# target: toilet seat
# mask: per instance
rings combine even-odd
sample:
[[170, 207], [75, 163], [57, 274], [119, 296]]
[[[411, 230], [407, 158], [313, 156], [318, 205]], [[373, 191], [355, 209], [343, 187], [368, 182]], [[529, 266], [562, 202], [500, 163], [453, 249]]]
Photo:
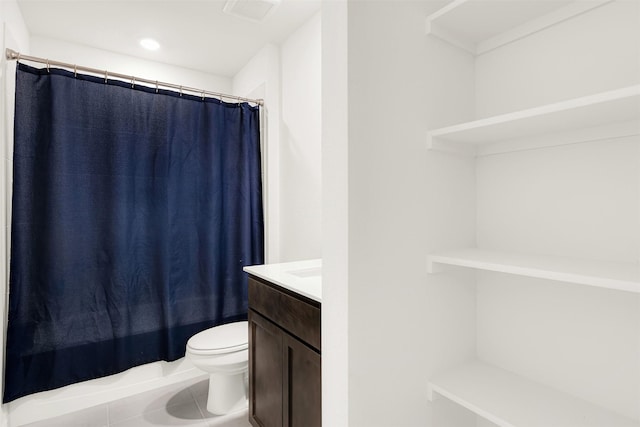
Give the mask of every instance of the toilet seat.
[[230, 323], [210, 328], [200, 332], [190, 338], [187, 343], [187, 351], [193, 354], [201, 355], [230, 353], [244, 350], [248, 348], [248, 321]]

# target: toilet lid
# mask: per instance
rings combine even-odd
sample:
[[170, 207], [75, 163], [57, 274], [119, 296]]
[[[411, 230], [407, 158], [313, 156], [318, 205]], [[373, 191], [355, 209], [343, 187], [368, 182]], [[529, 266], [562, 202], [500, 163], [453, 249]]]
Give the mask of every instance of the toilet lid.
[[241, 321], [222, 325], [210, 328], [200, 332], [190, 338], [187, 343], [187, 347], [198, 352], [207, 352], [218, 353], [222, 350], [231, 351], [241, 350], [248, 347], [248, 321]]

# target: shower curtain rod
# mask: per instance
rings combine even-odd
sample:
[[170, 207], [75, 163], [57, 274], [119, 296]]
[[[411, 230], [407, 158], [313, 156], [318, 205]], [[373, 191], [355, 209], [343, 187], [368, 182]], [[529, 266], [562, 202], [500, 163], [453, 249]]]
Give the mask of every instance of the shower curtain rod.
[[7, 60], [23, 60], [45, 64], [47, 65], [47, 69], [51, 66], [58, 66], [73, 70], [74, 72], [81, 71], [87, 72], [99, 75], [104, 75], [105, 81], [109, 78], [115, 78], [127, 81], [131, 81], [132, 85], [139, 82], [155, 85], [156, 89], [160, 87], [176, 89], [181, 93], [186, 91], [201, 95], [203, 98], [207, 95], [218, 98], [222, 101], [228, 99], [253, 103], [261, 106], [265, 105], [263, 99], [253, 99], [203, 90], [169, 83], [161, 82], [113, 72], [73, 64], [25, 55], [8, 48], [5, 51]]

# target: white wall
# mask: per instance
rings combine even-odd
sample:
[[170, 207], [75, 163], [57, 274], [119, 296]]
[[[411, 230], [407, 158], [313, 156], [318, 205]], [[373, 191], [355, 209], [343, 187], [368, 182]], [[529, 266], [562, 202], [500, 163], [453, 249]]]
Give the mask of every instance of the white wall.
[[[12, 174], [13, 119], [14, 113], [15, 61], [6, 61], [4, 54], [5, 48], [9, 48], [29, 54], [29, 35], [16, 1], [0, 1], [0, 46], [2, 50], [2, 60], [0, 60], [0, 86], [2, 95], [0, 99], [0, 156], [2, 160], [0, 164], [0, 316], [2, 327], [2, 332], [0, 336], [0, 347], [2, 351], [0, 355], [0, 383], [4, 384], [4, 351], [6, 328], [6, 300], [8, 289], [8, 266], [10, 202]], [[2, 405], [0, 411], [0, 426], [8, 426], [8, 405]]]
[[264, 154], [266, 246], [268, 263], [284, 262], [321, 257], [321, 116], [321, 15], [317, 14], [294, 32], [279, 46], [267, 46], [254, 57], [233, 79], [233, 92], [244, 97], [261, 85], [265, 86], [266, 137]]
[[288, 261], [321, 258], [321, 162], [321, 18], [319, 13], [287, 38], [281, 47], [282, 81], [282, 119], [280, 155], [281, 159], [281, 197], [280, 201], [281, 235], [281, 261]]
[[[55, 390], [38, 393], [18, 399], [8, 405], [11, 426], [17, 426], [26, 423], [59, 415], [114, 400], [182, 380], [202, 376], [202, 372], [196, 369], [187, 360], [181, 359], [172, 363], [157, 362], [133, 368], [125, 372], [107, 377], [75, 384]], [[231, 93], [231, 79], [169, 65], [146, 60], [80, 45], [39, 37], [31, 37], [31, 55], [87, 66], [160, 81], [225, 93]], [[1, 314], [6, 318], [5, 305], [2, 304]], [[26, 52], [25, 47], [17, 47]], [[41, 63], [32, 65], [42, 67]], [[13, 75], [7, 77], [14, 81]]]
[[325, 426], [340, 427], [347, 426], [349, 421], [349, 353], [348, 320], [349, 306], [348, 273], [349, 182], [348, 178], [349, 166], [348, 122], [348, 56], [347, 35], [348, 5], [347, 0], [322, 3], [321, 43], [322, 115], [322, 235], [323, 275], [322, 337], [322, 418]]
[[348, 50], [349, 196], [348, 219], [349, 241], [348, 323], [349, 425], [353, 427], [378, 426], [432, 426], [433, 408], [426, 399], [427, 378], [435, 371], [475, 355], [475, 296], [473, 284], [464, 283], [469, 273], [454, 276], [426, 276], [426, 256], [428, 249], [445, 245], [467, 245], [475, 243], [474, 168], [472, 160], [426, 152], [426, 133], [429, 128], [467, 119], [473, 114], [473, 62], [465, 54], [447, 49], [425, 36], [424, 17], [445, 2], [382, 1], [348, 3]]

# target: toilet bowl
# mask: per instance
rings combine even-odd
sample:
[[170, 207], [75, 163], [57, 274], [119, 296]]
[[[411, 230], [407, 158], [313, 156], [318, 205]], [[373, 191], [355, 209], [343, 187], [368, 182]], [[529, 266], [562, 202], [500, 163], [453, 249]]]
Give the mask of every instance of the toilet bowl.
[[222, 325], [205, 330], [193, 336], [188, 340], [186, 348], [186, 358], [192, 362], [197, 368], [209, 373], [209, 387], [207, 403], [207, 410], [217, 416], [247, 408], [248, 339], [248, 321], [242, 321]]

